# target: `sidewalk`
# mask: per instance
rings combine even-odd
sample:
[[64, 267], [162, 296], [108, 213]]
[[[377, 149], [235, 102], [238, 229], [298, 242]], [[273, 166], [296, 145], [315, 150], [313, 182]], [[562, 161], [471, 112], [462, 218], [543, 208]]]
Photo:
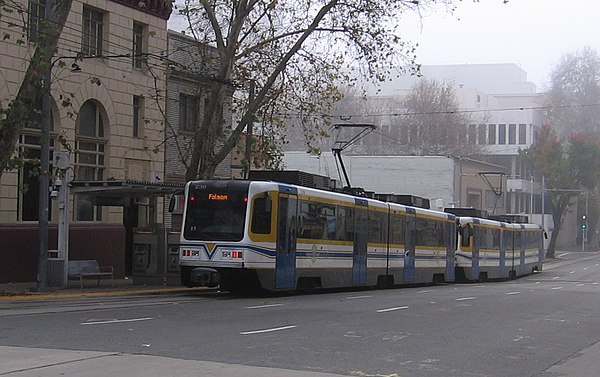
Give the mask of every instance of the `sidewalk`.
[[195, 377], [199, 376], [222, 377], [240, 376], [251, 377], [337, 377], [341, 375], [333, 374], [251, 366], [202, 361], [180, 359], [148, 355], [108, 352], [86, 351], [34, 348], [0, 346], [0, 376], [29, 377], [53, 377], [76, 376], [95, 377], [116, 376], [123, 375], [129, 377], [168, 376]]
[[141, 285], [133, 285], [133, 279], [113, 279], [112, 285], [110, 280], [101, 280], [100, 285], [96, 286], [96, 281], [92, 280], [86, 281], [82, 290], [77, 282], [69, 282], [68, 287], [62, 288], [49, 288], [43, 292], [36, 292], [36, 282], [26, 283], [8, 283], [0, 284], [0, 301], [12, 301], [61, 298], [105, 296], [120, 295], [151, 294], [157, 294], [183, 292], [190, 292], [202, 290], [207, 290], [207, 288], [189, 288], [181, 286], [167, 286], [159, 285], [155, 286]]

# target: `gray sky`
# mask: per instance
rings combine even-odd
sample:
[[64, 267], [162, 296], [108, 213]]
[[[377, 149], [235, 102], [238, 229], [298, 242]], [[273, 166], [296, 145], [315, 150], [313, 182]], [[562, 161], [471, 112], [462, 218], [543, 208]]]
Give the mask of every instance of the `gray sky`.
[[[478, 3], [468, 0], [463, 0], [454, 14], [450, 14], [443, 8], [424, 14], [421, 21], [416, 15], [407, 16], [400, 20], [404, 38], [418, 44], [417, 54], [419, 63], [426, 65], [457, 64], [514, 63], [527, 72], [529, 81], [534, 82], [541, 91], [547, 83], [552, 69], [557, 64], [564, 53], [573, 52], [587, 46], [595, 49], [600, 52], [600, 0], [510, 0], [506, 5], [500, 0], [482, 0]], [[169, 22], [169, 28], [179, 30], [177, 18], [174, 13]]]
[[405, 37], [419, 44], [417, 54], [419, 63], [426, 65], [453, 64], [512, 63], [518, 65], [528, 73], [528, 80], [534, 82], [540, 91], [547, 84], [553, 67], [559, 63], [563, 54], [576, 51], [588, 46], [600, 52], [600, 1], [594, 0], [510, 0], [506, 5], [500, 0], [482, 0], [478, 3], [474, 3], [470, 0], [463, 0], [454, 14], [449, 14], [443, 9], [425, 15], [420, 22], [417, 17], [410, 17], [400, 22], [407, 23]]

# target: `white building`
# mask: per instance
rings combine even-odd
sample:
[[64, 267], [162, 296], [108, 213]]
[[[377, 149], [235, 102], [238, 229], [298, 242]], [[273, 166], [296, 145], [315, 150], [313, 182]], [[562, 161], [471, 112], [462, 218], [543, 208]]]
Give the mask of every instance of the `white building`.
[[[504, 214], [503, 205], [506, 195], [506, 178], [504, 169], [500, 166], [465, 158], [454, 158], [442, 156], [343, 156], [343, 162], [352, 187], [358, 187], [381, 194], [412, 195], [429, 199], [431, 208], [441, 210], [448, 207], [471, 207], [485, 210], [492, 214]], [[285, 170], [300, 170], [329, 177], [345, 183], [341, 168], [331, 153], [323, 153], [319, 156], [310, 155], [304, 152], [287, 152], [284, 157]], [[485, 172], [503, 173], [481, 175]]]

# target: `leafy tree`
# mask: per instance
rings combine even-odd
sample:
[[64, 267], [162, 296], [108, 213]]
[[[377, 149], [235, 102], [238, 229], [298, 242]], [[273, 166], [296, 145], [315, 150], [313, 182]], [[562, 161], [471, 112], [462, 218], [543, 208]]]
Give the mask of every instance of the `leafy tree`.
[[535, 145], [524, 151], [526, 157], [530, 160], [537, 171], [544, 176], [550, 200], [554, 227], [549, 244], [547, 255], [552, 258], [555, 252], [556, 242], [566, 210], [570, 204], [571, 200], [583, 190], [595, 190], [600, 182], [600, 144], [596, 138], [592, 138], [581, 133], [572, 135], [568, 140], [564, 141], [559, 138], [556, 133], [549, 125], [545, 125], [538, 133]]
[[[399, 15], [406, 11], [418, 11], [424, 7], [439, 3], [452, 7], [453, 0], [347, 0], [187, 0], [181, 11], [189, 21], [189, 31], [198, 41], [216, 47], [217, 57], [213, 62], [216, 72], [209, 86], [207, 104], [195, 138], [193, 151], [189, 160], [186, 179], [210, 178], [217, 166], [237, 144], [246, 125], [257, 118], [267, 118], [274, 129], [282, 127], [285, 116], [291, 114], [314, 114], [317, 110], [329, 107], [339, 96], [337, 85], [349, 79], [341, 68], [354, 65], [361, 67], [360, 72], [378, 80], [383, 80], [389, 67], [407, 64], [414, 66], [414, 48], [400, 39], [396, 26]], [[224, 98], [233, 91], [235, 102], [231, 110], [237, 114], [237, 122], [230, 131], [224, 127], [222, 118]], [[256, 93], [250, 101], [243, 91], [252, 80], [256, 85]]]
[[[35, 128], [40, 128], [43, 121], [43, 115], [39, 109], [43, 96], [48, 95], [44, 90], [44, 79], [52, 67], [52, 58], [57, 48], [58, 42], [71, 7], [72, 0], [54, 0], [52, 8], [46, 13], [50, 15], [40, 22], [35, 51], [31, 58], [21, 85], [15, 98], [10, 101], [7, 108], [0, 110], [0, 179], [5, 169], [11, 167], [11, 161], [20, 132], [24, 127]], [[9, 0], [1, 2], [3, 12], [17, 12], [21, 14], [27, 14], [26, 10], [20, 9], [20, 5]], [[15, 38], [18, 43], [22, 43], [22, 37], [26, 30], [14, 27], [12, 31], [4, 32], [3, 39]]]
[[[600, 134], [600, 61], [600, 57], [594, 49], [587, 47], [581, 50], [563, 55], [561, 60], [551, 73], [550, 84], [545, 97], [546, 115], [553, 129], [548, 126], [540, 133], [545, 136], [537, 141], [534, 165], [541, 174], [545, 175], [550, 191], [550, 196], [554, 212], [555, 234], [560, 229], [563, 213], [576, 192], [563, 190], [585, 190], [589, 193], [597, 192], [593, 197], [598, 198], [598, 176], [596, 156]], [[554, 252], [556, 238], [554, 232], [549, 247], [549, 254]], [[598, 218], [589, 219], [592, 224], [597, 223]], [[598, 202], [592, 202], [594, 207], [598, 207]], [[590, 209], [590, 213], [595, 213], [595, 210]]]

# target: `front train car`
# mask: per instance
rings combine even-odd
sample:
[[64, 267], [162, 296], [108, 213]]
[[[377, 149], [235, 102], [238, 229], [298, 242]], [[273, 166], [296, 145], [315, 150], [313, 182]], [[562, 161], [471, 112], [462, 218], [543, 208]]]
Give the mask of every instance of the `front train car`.
[[458, 217], [459, 233], [458, 247], [456, 253], [457, 280], [480, 281], [491, 279], [504, 279], [513, 278], [542, 270], [543, 258], [543, 240], [544, 232], [541, 226], [534, 224], [508, 223], [494, 220], [471, 217]]
[[[247, 266], [268, 267], [272, 260], [268, 257], [274, 255], [273, 242], [274, 236], [272, 231], [274, 227], [271, 218], [272, 202], [268, 191], [276, 192], [276, 185], [270, 183], [227, 180], [193, 181], [187, 183], [185, 190], [185, 206], [180, 243], [180, 264], [182, 284], [189, 287], [203, 286], [214, 287], [219, 285], [228, 289], [234, 289], [236, 284], [247, 287], [252, 284], [257, 284], [255, 276], [245, 276]], [[252, 247], [249, 242], [249, 236], [253, 231], [264, 247]], [[252, 215], [255, 221], [250, 229], [249, 220]]]

